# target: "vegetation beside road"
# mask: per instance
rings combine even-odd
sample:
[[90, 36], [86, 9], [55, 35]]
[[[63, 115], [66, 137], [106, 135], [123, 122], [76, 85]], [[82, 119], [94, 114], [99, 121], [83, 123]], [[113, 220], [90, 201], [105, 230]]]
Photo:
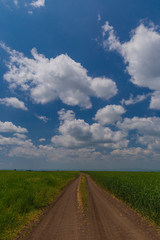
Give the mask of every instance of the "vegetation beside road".
[[82, 174], [79, 185], [78, 194], [78, 198], [79, 204], [81, 209], [86, 211], [87, 209], [88, 211], [88, 196], [86, 182], [86, 178], [85, 174]]
[[57, 195], [64, 187], [66, 185], [80, 173], [76, 172], [61, 171], [53, 172], [45, 172], [23, 171], [0, 171], [0, 240], [6, 240], [13, 239], [19, 232], [23, 228], [25, 224], [36, 217], [46, 206], [50, 204]]
[[122, 200], [128, 204], [142, 215], [158, 225], [160, 224], [160, 172], [103, 172], [91, 171], [86, 173], [92, 177], [92, 179], [103, 188], [113, 194], [118, 198]]

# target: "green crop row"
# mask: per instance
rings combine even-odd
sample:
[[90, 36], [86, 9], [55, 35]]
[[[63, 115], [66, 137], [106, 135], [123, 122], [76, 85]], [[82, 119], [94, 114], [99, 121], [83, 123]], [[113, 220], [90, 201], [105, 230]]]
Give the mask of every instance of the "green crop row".
[[128, 204], [137, 211], [150, 220], [158, 225], [160, 224], [160, 173], [156, 172], [87, 172], [100, 186]]
[[0, 171], [0, 240], [6, 240], [13, 239], [16, 235], [23, 227], [26, 223], [32, 219], [45, 207], [52, 202], [54, 198], [64, 187], [70, 181], [78, 175], [78, 172], [59, 172], [61, 171], [53, 172], [43, 172], [11, 171]]

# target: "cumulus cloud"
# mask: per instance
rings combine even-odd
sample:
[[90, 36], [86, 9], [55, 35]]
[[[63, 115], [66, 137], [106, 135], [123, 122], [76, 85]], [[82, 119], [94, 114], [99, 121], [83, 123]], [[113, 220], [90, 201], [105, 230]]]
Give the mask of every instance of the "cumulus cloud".
[[20, 157], [31, 158], [40, 157], [42, 153], [34, 146], [30, 146], [30, 145], [28, 146], [27, 144], [23, 146], [15, 146], [12, 148], [10, 150], [8, 154], [9, 157], [15, 157], [13, 156]]
[[9, 106], [20, 109], [25, 110], [25, 111], [28, 110], [24, 103], [24, 102], [21, 101], [15, 97], [11, 97], [7, 98], [8, 97], [4, 98], [0, 98], [0, 104], [5, 104], [3, 105]]
[[22, 139], [26, 139], [26, 135], [21, 133], [14, 133], [14, 137], [15, 136], [18, 138]]
[[62, 147], [58, 148], [53, 147], [53, 145], [42, 145], [36, 146], [32, 143], [31, 139], [23, 139], [15, 136], [13, 137], [5, 137], [0, 135], [0, 149], [6, 156], [13, 157], [18, 157], [32, 159], [32, 158], [36, 159], [44, 159], [47, 161], [45, 162], [51, 161], [60, 162], [64, 164], [66, 162], [70, 162], [73, 161], [74, 163], [76, 158], [76, 163], [81, 163], [85, 161], [85, 163], [92, 160], [92, 162], [97, 160], [97, 158], [100, 160], [106, 160], [106, 156], [105, 156], [101, 153], [93, 148], [73, 149], [67, 149]]
[[44, 138], [40, 138], [39, 141], [41, 142], [45, 142], [47, 140]]
[[[8, 137], [0, 135], [0, 144], [1, 152], [7, 156], [12, 157], [37, 158], [46, 159], [46, 161], [63, 161], [68, 162], [72, 161], [75, 162], [90, 161], [94, 161], [98, 164], [97, 160], [109, 161], [128, 160], [130, 156], [130, 161], [135, 160], [137, 161], [141, 156], [144, 160], [153, 157], [155, 161], [160, 153], [159, 147], [160, 139], [160, 129], [158, 129], [157, 134], [154, 127], [160, 119], [157, 118], [137, 119], [124, 120], [116, 125], [120, 128], [120, 131], [113, 131], [109, 128], [96, 123], [90, 125], [83, 120], [75, 118], [75, 114], [72, 110], [67, 111], [63, 109], [59, 111], [60, 126], [59, 127], [59, 134], [53, 137], [50, 144], [46, 145], [43, 143], [47, 140], [44, 138], [39, 139], [41, 145], [35, 146], [32, 142], [32, 140], [27, 138], [25, 134], [27, 130], [22, 130], [7, 126], [3, 126], [2, 132], [6, 132], [13, 133], [13, 136]], [[128, 147], [129, 142], [126, 131], [134, 130], [138, 129], [137, 140], [137, 144], [141, 144], [146, 148], [136, 147]], [[0, 129], [2, 129], [1, 124], [0, 125]]]
[[143, 95], [138, 95], [135, 97], [132, 96], [134, 95], [130, 95], [130, 98], [127, 100], [123, 99], [121, 100], [121, 104], [126, 105], [132, 105], [143, 101], [147, 99], [151, 94], [141, 94]]
[[114, 82], [110, 79], [104, 78], [106, 77], [100, 77], [102, 78], [98, 77], [100, 78], [95, 78], [91, 80], [91, 88], [94, 92], [93, 96], [106, 99], [107, 100], [111, 98], [117, 94], [117, 88], [115, 82]]
[[103, 147], [104, 145], [104, 148], [109, 149], [120, 149], [127, 148], [129, 143], [129, 140], [128, 140], [124, 138], [125, 139], [121, 139], [121, 140], [114, 143], [113, 142], [109, 143], [104, 143]]
[[128, 156], [126, 155], [132, 156], [130, 155], [137, 157], [137, 155], [141, 156], [143, 155], [147, 155], [151, 152], [147, 149], [145, 149], [138, 147], [132, 147], [134, 148], [121, 149], [117, 149], [112, 151], [111, 154], [112, 155], [116, 155], [120, 157], [121, 156]]
[[0, 122], [0, 132], [4, 133], [8, 132], [10, 135], [7, 134], [7, 136], [0, 135], [0, 146], [2, 146], [2, 150], [4, 155], [11, 157], [16, 156], [30, 157], [37, 156], [41, 156], [42, 153], [40, 153], [39, 149], [33, 144], [31, 139], [27, 139], [27, 136], [24, 134], [28, 132], [27, 129], [15, 126], [15, 125], [10, 122], [3, 122], [5, 123]]
[[83, 148], [88, 146], [89, 147], [100, 147], [98, 146], [104, 147], [105, 142], [106, 143], [115, 143], [124, 139], [127, 136], [121, 131], [113, 131], [109, 128], [108, 127], [104, 127], [98, 123], [93, 123], [95, 124], [90, 125], [83, 120], [81, 119], [76, 119], [73, 111], [65, 111], [64, 109], [59, 112], [61, 122], [60, 123], [59, 131], [59, 135], [54, 136], [51, 141], [54, 145], [63, 147], [72, 148]]
[[[122, 51], [122, 45], [119, 40], [115, 34], [115, 32], [113, 26], [110, 26], [108, 21], [106, 21], [104, 25], [102, 27], [102, 34], [104, 38], [103, 41], [103, 46], [105, 49], [109, 48], [109, 50], [116, 50], [121, 53]], [[105, 38], [106, 34], [109, 34], [108, 38], [106, 40]]]
[[75, 119], [75, 113], [71, 110], [66, 111], [64, 108], [62, 109], [59, 111], [58, 110], [59, 119], [61, 122], [62, 124], [63, 122], [64, 121], [66, 120], [71, 121]]
[[102, 26], [104, 38], [107, 32], [109, 35], [109, 37], [103, 41], [103, 43], [105, 48], [109, 47], [110, 50], [117, 50], [123, 57], [126, 64], [128, 64], [127, 67], [128, 72], [131, 76], [131, 82], [141, 87], [147, 87], [152, 90], [160, 90], [160, 57], [159, 59], [160, 51], [160, 34], [156, 26], [152, 25], [148, 27], [141, 23], [136, 29], [132, 31], [131, 38], [128, 42], [120, 43], [119, 39], [116, 36], [114, 30], [112, 26], [111, 27], [107, 21], [103, 27]]
[[82, 168], [84, 168], [84, 164], [86, 165], [87, 161], [89, 163], [98, 161], [96, 160], [102, 161], [102, 160], [106, 161], [107, 157], [100, 152], [95, 150], [94, 148], [89, 148], [71, 149], [67, 149], [62, 147], [58, 148], [54, 148], [53, 146], [48, 145], [40, 145], [39, 148], [39, 152], [42, 152], [42, 155], [47, 157], [48, 161], [54, 161], [61, 162], [64, 166], [64, 164], [69, 162], [72, 163], [73, 161], [74, 165], [76, 160], [76, 167], [76, 169], [78, 165], [77, 164], [81, 164]]
[[155, 153], [156, 151], [156, 153], [160, 153], [160, 146], [159, 148], [160, 144], [160, 137], [158, 136], [146, 136], [148, 137], [144, 136], [137, 136], [137, 142], [145, 146], [147, 146], [147, 148], [151, 151]]
[[32, 4], [30, 4], [32, 7], [37, 8], [44, 7], [45, 5], [45, 0], [37, 0], [30, 3]]
[[28, 146], [32, 147], [33, 145], [30, 139], [25, 140], [21, 138], [15, 136], [11, 137], [5, 137], [1, 135], [0, 136], [0, 145], [4, 145], [4, 146], [8, 145], [12, 145], [17, 146], [17, 145], [23, 147]]
[[140, 170], [153, 169], [157, 169], [159, 161], [160, 154], [152, 149], [139, 147], [130, 147], [128, 148], [120, 149], [116, 149], [111, 152], [110, 157], [112, 160], [112, 162], [116, 162], [116, 166], [117, 165], [119, 161], [120, 165], [121, 170], [122, 169], [121, 167], [122, 165], [124, 170], [124, 166], [126, 166], [125, 170], [134, 169]]
[[[135, 29], [131, 33], [131, 37], [129, 41], [121, 43], [116, 35], [113, 27], [109, 25], [109, 22], [106, 22], [102, 28], [103, 40], [103, 48], [111, 50], [115, 50], [119, 52], [123, 58], [126, 64], [126, 68], [131, 77], [130, 81], [134, 84], [140, 87], [146, 87], [150, 89], [156, 91], [153, 95], [151, 99], [150, 108], [153, 109], [160, 109], [158, 102], [160, 98], [159, 99], [160, 93], [159, 95], [160, 89], [160, 57], [159, 59], [160, 53], [160, 33], [158, 27], [152, 23], [150, 26], [146, 26], [142, 23]], [[137, 99], [130, 99], [126, 102], [124, 99], [124, 103], [128, 103], [131, 104], [136, 102], [140, 100], [144, 100], [144, 97]]]
[[32, 53], [33, 58], [26, 57], [21, 53], [17, 51], [11, 49], [5, 46], [5, 43], [0, 45], [10, 54], [10, 58], [7, 64], [8, 70], [4, 75], [4, 79], [8, 82], [11, 89], [19, 89], [22, 91], [27, 92], [35, 103], [39, 103], [44, 104], [54, 100], [58, 98], [65, 104], [73, 106], [78, 105], [84, 108], [91, 108], [92, 105], [90, 101], [91, 96], [105, 99], [109, 99], [117, 94], [117, 88], [115, 82], [110, 79], [103, 77], [92, 78], [88, 76], [87, 71], [81, 64], [76, 62], [67, 55], [61, 54], [55, 58], [47, 59], [43, 54], [38, 54], [36, 49], [32, 49], [31, 53]]
[[23, 133], [27, 133], [28, 132], [26, 128], [23, 128], [19, 126], [15, 126], [12, 122], [5, 121], [7, 122], [1, 122], [0, 120], [0, 132], [10, 132]]
[[120, 129], [127, 130], [138, 130], [139, 133], [146, 136], [156, 136], [160, 137], [160, 118], [158, 117], [148, 117], [146, 118], [134, 117], [130, 119], [129, 118], [125, 118], [122, 122], [118, 122], [117, 125]]
[[13, 127], [13, 125], [11, 123], [10, 126], [5, 127], [5, 131], [4, 128], [1, 130], [1, 123], [0, 125], [0, 132], [9, 132], [10, 134], [10, 136], [6, 136], [0, 135], [0, 146], [2, 146], [3, 153], [7, 156], [12, 157], [14, 156], [19, 157], [19, 156], [28, 158], [29, 157], [38, 157], [42, 156], [42, 151], [40, 151], [40, 149], [33, 144], [31, 139], [27, 139], [27, 137], [24, 133], [28, 132], [27, 131], [26, 129], [20, 129], [20, 127]]
[[[118, 152], [122, 157], [122, 154], [126, 155], [132, 155], [136, 157], [137, 154], [137, 156], [141, 154], [143, 155], [146, 154], [150, 154], [150, 156], [155, 158], [156, 160], [160, 151], [160, 147], [159, 149], [160, 143], [160, 126], [159, 121], [160, 123], [160, 118], [158, 117], [149, 117], [145, 118], [135, 117], [131, 119], [127, 118], [125, 118], [122, 122], [118, 122], [117, 125], [121, 130], [128, 132], [133, 133], [132, 137], [131, 137], [137, 147], [135, 148], [130, 148], [120, 149], [123, 151], [116, 151], [118, 150], [113, 151], [113, 155], [118, 155]], [[142, 148], [140, 147], [138, 146], [142, 146]]]
[[149, 105], [150, 109], [155, 109], [160, 110], [160, 91], [156, 91], [152, 94], [151, 98], [150, 107]]
[[97, 121], [102, 125], [112, 124], [116, 122], [121, 119], [121, 115], [125, 113], [125, 109], [120, 105], [107, 105], [107, 106], [103, 108], [98, 110], [94, 118]]
[[47, 123], [48, 121], [50, 119], [45, 116], [40, 116], [36, 114], [35, 115], [36, 117], [41, 120], [45, 123]]

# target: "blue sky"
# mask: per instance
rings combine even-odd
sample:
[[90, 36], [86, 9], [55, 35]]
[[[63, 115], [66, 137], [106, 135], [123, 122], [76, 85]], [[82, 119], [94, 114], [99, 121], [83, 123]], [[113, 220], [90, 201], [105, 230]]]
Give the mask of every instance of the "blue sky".
[[160, 36], [160, 17], [159, 12], [160, 4], [158, 0], [151, 1], [109, 0], [76, 0], [0, 0], [0, 107], [0, 169], [62, 169], [125, 170], [130, 169], [159, 170], [160, 148]]

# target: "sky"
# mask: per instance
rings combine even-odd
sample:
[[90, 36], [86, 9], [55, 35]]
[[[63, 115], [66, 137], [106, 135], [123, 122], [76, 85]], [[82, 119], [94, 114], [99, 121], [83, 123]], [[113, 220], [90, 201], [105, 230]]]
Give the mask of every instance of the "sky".
[[120, 0], [4, 0], [0, 0], [0, 146], [0, 169], [71, 170], [160, 170], [160, 13], [160, 0]]

